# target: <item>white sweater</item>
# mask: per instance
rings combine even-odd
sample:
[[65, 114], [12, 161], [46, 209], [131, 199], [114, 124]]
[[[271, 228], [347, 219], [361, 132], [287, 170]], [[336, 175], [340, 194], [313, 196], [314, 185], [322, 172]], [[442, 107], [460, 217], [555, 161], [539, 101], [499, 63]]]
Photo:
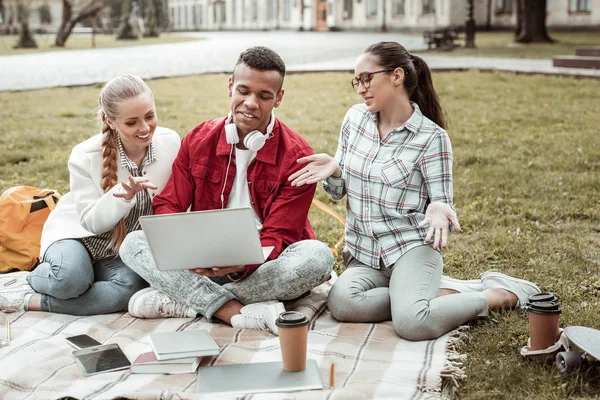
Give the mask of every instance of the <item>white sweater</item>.
[[[121, 183], [129, 177], [129, 171], [118, 162], [118, 183], [106, 193], [102, 189], [101, 185], [102, 163], [102, 135], [98, 134], [74, 147], [71, 153], [68, 164], [70, 175], [70, 185], [71, 191], [62, 197], [44, 225], [41, 240], [41, 258], [49, 246], [58, 240], [70, 238], [81, 238], [100, 234], [112, 230], [119, 220], [128, 214], [129, 210], [135, 205], [135, 197], [130, 201], [112, 196], [117, 192], [123, 191]], [[180, 138], [176, 132], [167, 128], [157, 127], [154, 133], [152, 141], [158, 159], [146, 167], [146, 178], [159, 188], [155, 190], [148, 190], [152, 198], [161, 192], [170, 178], [172, 165], [180, 147]]]

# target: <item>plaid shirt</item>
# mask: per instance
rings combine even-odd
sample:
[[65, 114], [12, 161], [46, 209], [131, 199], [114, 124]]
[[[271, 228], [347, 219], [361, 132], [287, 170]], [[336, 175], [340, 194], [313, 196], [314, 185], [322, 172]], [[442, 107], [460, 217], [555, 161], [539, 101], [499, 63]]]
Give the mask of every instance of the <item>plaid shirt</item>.
[[[152, 214], [152, 202], [149, 194], [146, 189], [136, 193], [136, 204], [129, 212], [125, 218], [126, 233], [141, 229], [139, 221], [140, 216]], [[117, 256], [110, 248], [110, 243], [112, 239], [112, 230], [95, 236], [85, 237], [81, 239], [83, 243], [90, 253], [92, 257], [92, 261], [95, 262], [108, 257]], [[157, 159], [157, 155], [152, 143], [151, 143], [139, 169], [135, 163], [131, 161], [125, 152], [119, 135], [117, 138], [118, 149], [121, 167], [128, 170], [130, 175], [134, 177], [141, 177], [146, 175], [145, 167]]]
[[416, 103], [411, 103], [415, 111], [403, 126], [394, 129], [381, 140], [377, 128], [377, 115], [369, 112], [364, 104], [355, 105], [347, 112], [342, 125], [338, 148], [335, 156], [342, 173], [340, 178], [329, 177], [322, 185], [334, 200], [339, 200], [347, 193], [346, 246], [350, 254], [364, 264], [378, 269], [382, 266], [391, 266], [405, 253], [412, 248], [426, 244], [425, 238], [428, 227], [418, 229], [418, 224], [422, 221], [429, 202], [443, 202], [452, 206], [452, 152], [449, 138], [446, 132], [422, 114]]

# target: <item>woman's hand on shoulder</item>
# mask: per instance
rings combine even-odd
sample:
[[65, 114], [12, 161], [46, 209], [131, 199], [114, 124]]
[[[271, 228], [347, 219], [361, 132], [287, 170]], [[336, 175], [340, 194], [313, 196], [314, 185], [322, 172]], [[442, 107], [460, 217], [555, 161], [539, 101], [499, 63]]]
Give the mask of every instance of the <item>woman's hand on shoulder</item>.
[[448, 204], [440, 202], [433, 202], [428, 205], [425, 215], [425, 219], [417, 226], [422, 227], [429, 225], [429, 229], [425, 239], [429, 243], [433, 239], [433, 248], [435, 249], [447, 247], [447, 240], [450, 224], [452, 224], [457, 232], [462, 232], [455, 212]]
[[301, 186], [307, 184], [312, 184], [325, 179], [331, 176], [337, 177], [341, 176], [338, 162], [334, 158], [324, 153], [322, 153], [300, 158], [296, 161], [301, 164], [305, 164], [305, 166], [293, 174], [288, 179], [288, 181], [292, 181], [291, 186]]
[[121, 183], [124, 192], [120, 192], [114, 193], [114, 196], [129, 201], [133, 199], [137, 193], [143, 190], [148, 189], [155, 190], [159, 188], [153, 184], [149, 182], [147, 178], [139, 177], [135, 177], [130, 176], [127, 180]]

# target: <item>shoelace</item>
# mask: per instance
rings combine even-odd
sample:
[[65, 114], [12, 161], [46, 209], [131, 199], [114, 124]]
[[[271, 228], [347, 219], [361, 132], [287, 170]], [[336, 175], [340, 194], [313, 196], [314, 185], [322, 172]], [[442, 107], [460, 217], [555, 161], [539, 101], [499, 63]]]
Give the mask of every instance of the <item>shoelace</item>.
[[266, 322], [262, 316], [257, 316], [245, 314], [244, 317], [244, 324], [246, 329], [265, 330], [269, 330]]
[[176, 317], [178, 318], [187, 317], [187, 312], [188, 306], [182, 303], [170, 300], [166, 300], [161, 301], [159, 307], [159, 312], [162, 316], [169, 317]]

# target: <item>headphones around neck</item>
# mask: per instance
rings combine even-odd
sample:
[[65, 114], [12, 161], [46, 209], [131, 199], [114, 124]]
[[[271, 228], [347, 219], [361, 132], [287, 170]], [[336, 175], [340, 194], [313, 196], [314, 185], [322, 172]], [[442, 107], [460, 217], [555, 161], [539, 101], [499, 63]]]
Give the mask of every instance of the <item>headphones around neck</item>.
[[[258, 152], [264, 145], [267, 139], [269, 139], [275, 123], [274, 113], [271, 111], [270, 121], [267, 127], [264, 136], [260, 131], [256, 130], [248, 133], [244, 138], [243, 143], [245, 147], [254, 152]], [[227, 143], [233, 145], [239, 143], [239, 137], [235, 123], [232, 120], [232, 113], [230, 112], [227, 118], [225, 125], [226, 139]]]

